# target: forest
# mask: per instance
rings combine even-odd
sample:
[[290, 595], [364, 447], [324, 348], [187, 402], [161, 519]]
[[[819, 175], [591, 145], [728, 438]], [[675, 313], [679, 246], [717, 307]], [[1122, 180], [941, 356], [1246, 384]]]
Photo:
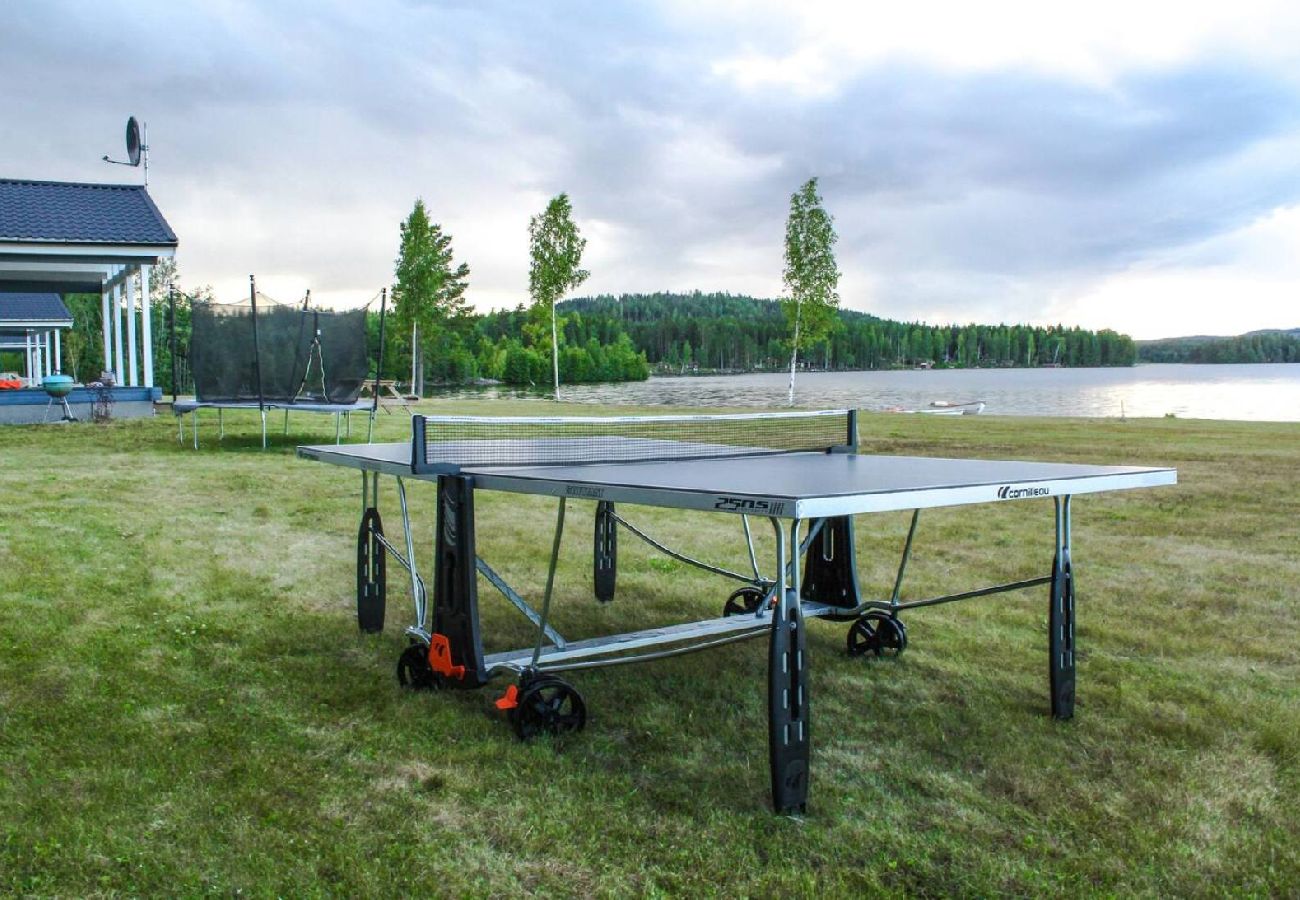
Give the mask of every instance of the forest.
[[[1108, 330], [1095, 332], [1061, 326], [997, 325], [932, 325], [883, 319], [866, 313], [841, 309], [827, 339], [799, 353], [805, 368], [840, 370], [917, 367], [1129, 366], [1137, 362], [1136, 346], [1130, 337]], [[717, 371], [738, 372], [775, 370], [789, 367], [789, 330], [778, 301], [721, 293], [605, 295], [568, 301], [559, 306], [566, 316], [582, 314], [585, 329], [616, 328], [625, 331], [657, 372]]]
[[1138, 357], [1141, 362], [1164, 363], [1284, 363], [1300, 362], [1300, 328], [1287, 331], [1277, 330], [1257, 331], [1233, 337], [1184, 337], [1138, 342]]
[[[789, 366], [789, 331], [778, 301], [721, 293], [606, 295], [575, 299], [559, 303], [560, 374], [562, 383], [643, 380], [651, 374], [728, 373], [781, 370]], [[828, 338], [800, 352], [801, 366], [806, 369], [848, 370], [917, 367], [1129, 366], [1137, 362], [1139, 349], [1133, 340], [1114, 331], [1020, 325], [933, 325], [884, 319], [858, 311], [840, 310]], [[487, 379], [518, 385], [548, 385], [551, 365], [549, 324], [521, 304], [513, 309], [454, 317], [433, 333], [423, 335], [426, 378], [430, 384], [464, 384]], [[76, 324], [65, 344], [66, 368], [82, 381], [96, 378], [102, 363], [100, 300], [97, 295], [69, 295], [66, 299]], [[156, 383], [168, 391], [171, 385], [170, 310], [165, 291], [158, 292], [152, 306]], [[383, 377], [409, 382], [411, 362], [410, 333], [386, 327]], [[178, 391], [188, 391], [189, 299], [178, 293], [176, 312]], [[1260, 362], [1296, 359], [1297, 336], [1259, 336]], [[379, 314], [375, 303], [367, 319], [371, 358], [378, 358]], [[1209, 359], [1154, 360], [1150, 361], [1216, 361]]]

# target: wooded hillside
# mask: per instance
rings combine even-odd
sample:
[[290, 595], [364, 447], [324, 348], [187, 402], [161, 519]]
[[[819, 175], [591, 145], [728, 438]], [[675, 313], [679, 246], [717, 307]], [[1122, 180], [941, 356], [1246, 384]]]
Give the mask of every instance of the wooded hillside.
[[[821, 369], [865, 369], [916, 366], [995, 367], [1052, 365], [1079, 366], [1133, 365], [1137, 358], [1133, 339], [1109, 330], [1094, 332], [1076, 328], [1017, 325], [932, 325], [894, 321], [851, 310], [839, 310], [837, 323], [828, 339], [810, 348], [805, 365]], [[568, 301], [559, 307], [565, 315], [580, 314], [585, 328], [625, 330], [636, 347], [656, 369], [702, 369], [728, 371], [776, 370], [785, 365], [789, 355], [785, 321], [777, 301], [728, 294], [695, 292], [690, 294], [669, 293], [605, 295]]]

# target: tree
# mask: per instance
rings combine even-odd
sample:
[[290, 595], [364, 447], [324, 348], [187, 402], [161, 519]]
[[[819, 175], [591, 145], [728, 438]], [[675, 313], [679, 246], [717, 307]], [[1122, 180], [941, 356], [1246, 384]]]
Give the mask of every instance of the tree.
[[789, 403], [793, 406], [796, 364], [800, 347], [813, 345], [827, 337], [836, 320], [839, 301], [837, 290], [839, 275], [833, 251], [837, 238], [832, 218], [823, 207], [814, 176], [792, 195], [786, 230], [784, 283], [789, 295], [782, 302], [788, 325], [791, 329]]
[[461, 317], [469, 313], [464, 297], [470, 271], [466, 263], [453, 267], [453, 255], [450, 235], [444, 234], [440, 225], [431, 222], [422, 199], [417, 199], [410, 215], [400, 226], [400, 249], [395, 265], [396, 284], [393, 289], [394, 319], [403, 329], [412, 328], [412, 391], [422, 396], [424, 364], [423, 346], [449, 319]]
[[567, 194], [561, 193], [549, 202], [545, 212], [530, 219], [529, 229], [531, 262], [529, 277], [529, 288], [535, 314], [549, 314], [551, 327], [551, 342], [554, 396], [559, 401], [559, 353], [555, 306], [564, 294], [582, 284], [591, 273], [580, 268], [582, 254], [586, 244], [572, 219], [572, 208]]

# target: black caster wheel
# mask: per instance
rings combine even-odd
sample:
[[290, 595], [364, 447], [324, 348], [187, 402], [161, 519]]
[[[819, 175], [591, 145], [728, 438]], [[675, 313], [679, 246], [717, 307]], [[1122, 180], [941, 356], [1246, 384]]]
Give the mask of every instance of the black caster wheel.
[[557, 677], [543, 675], [527, 680], [520, 685], [516, 706], [510, 710], [510, 720], [518, 737], [526, 742], [542, 734], [556, 735], [580, 731], [585, 726], [586, 714], [585, 703], [577, 690]]
[[847, 639], [847, 652], [852, 656], [871, 654], [877, 657], [897, 657], [907, 647], [907, 636], [906, 629], [902, 621], [880, 611], [872, 611], [854, 621], [848, 632]]
[[404, 688], [415, 691], [439, 689], [440, 685], [439, 676], [433, 670], [428, 660], [428, 647], [420, 643], [412, 643], [401, 654], [397, 663], [396, 672], [399, 684]]
[[723, 615], [728, 616], [747, 614], [754, 614], [765, 599], [766, 592], [758, 587], [746, 586], [737, 590], [729, 597], [724, 606]]

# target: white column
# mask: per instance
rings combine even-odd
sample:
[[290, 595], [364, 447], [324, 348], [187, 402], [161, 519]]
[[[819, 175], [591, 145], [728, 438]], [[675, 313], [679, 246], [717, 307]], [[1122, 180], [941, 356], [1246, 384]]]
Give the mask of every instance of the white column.
[[110, 293], [108, 289], [101, 288], [103, 347], [104, 354], [103, 371], [111, 371], [113, 367], [111, 355], [112, 349], [112, 339], [110, 303]]
[[54, 355], [55, 371], [61, 374], [63, 370], [61, 351], [61, 333], [60, 329], [53, 329], [54, 347]]
[[124, 306], [127, 324], [128, 358], [127, 384], [133, 387], [138, 385], [136, 309], [136, 277], [134, 271], [129, 271], [125, 278], [124, 291]]
[[52, 352], [52, 336], [50, 331], [45, 332], [42, 351], [43, 355], [43, 375], [48, 376], [53, 374], [53, 370], [52, 365], [53, 361]]
[[144, 386], [150, 388], [154, 387], [154, 374], [152, 348], [152, 330], [150, 300], [150, 282], [151, 266], [145, 265], [140, 268], [141, 288], [141, 333], [142, 355], [142, 381]]
[[34, 370], [34, 358], [31, 333], [28, 329], [24, 334], [25, 374], [28, 388], [35, 385], [33, 378]]
[[117, 384], [123, 384], [125, 369], [123, 358], [123, 347], [121, 329], [121, 312], [122, 304], [121, 287], [120, 283], [113, 286], [113, 321], [114, 343], [114, 379]]

